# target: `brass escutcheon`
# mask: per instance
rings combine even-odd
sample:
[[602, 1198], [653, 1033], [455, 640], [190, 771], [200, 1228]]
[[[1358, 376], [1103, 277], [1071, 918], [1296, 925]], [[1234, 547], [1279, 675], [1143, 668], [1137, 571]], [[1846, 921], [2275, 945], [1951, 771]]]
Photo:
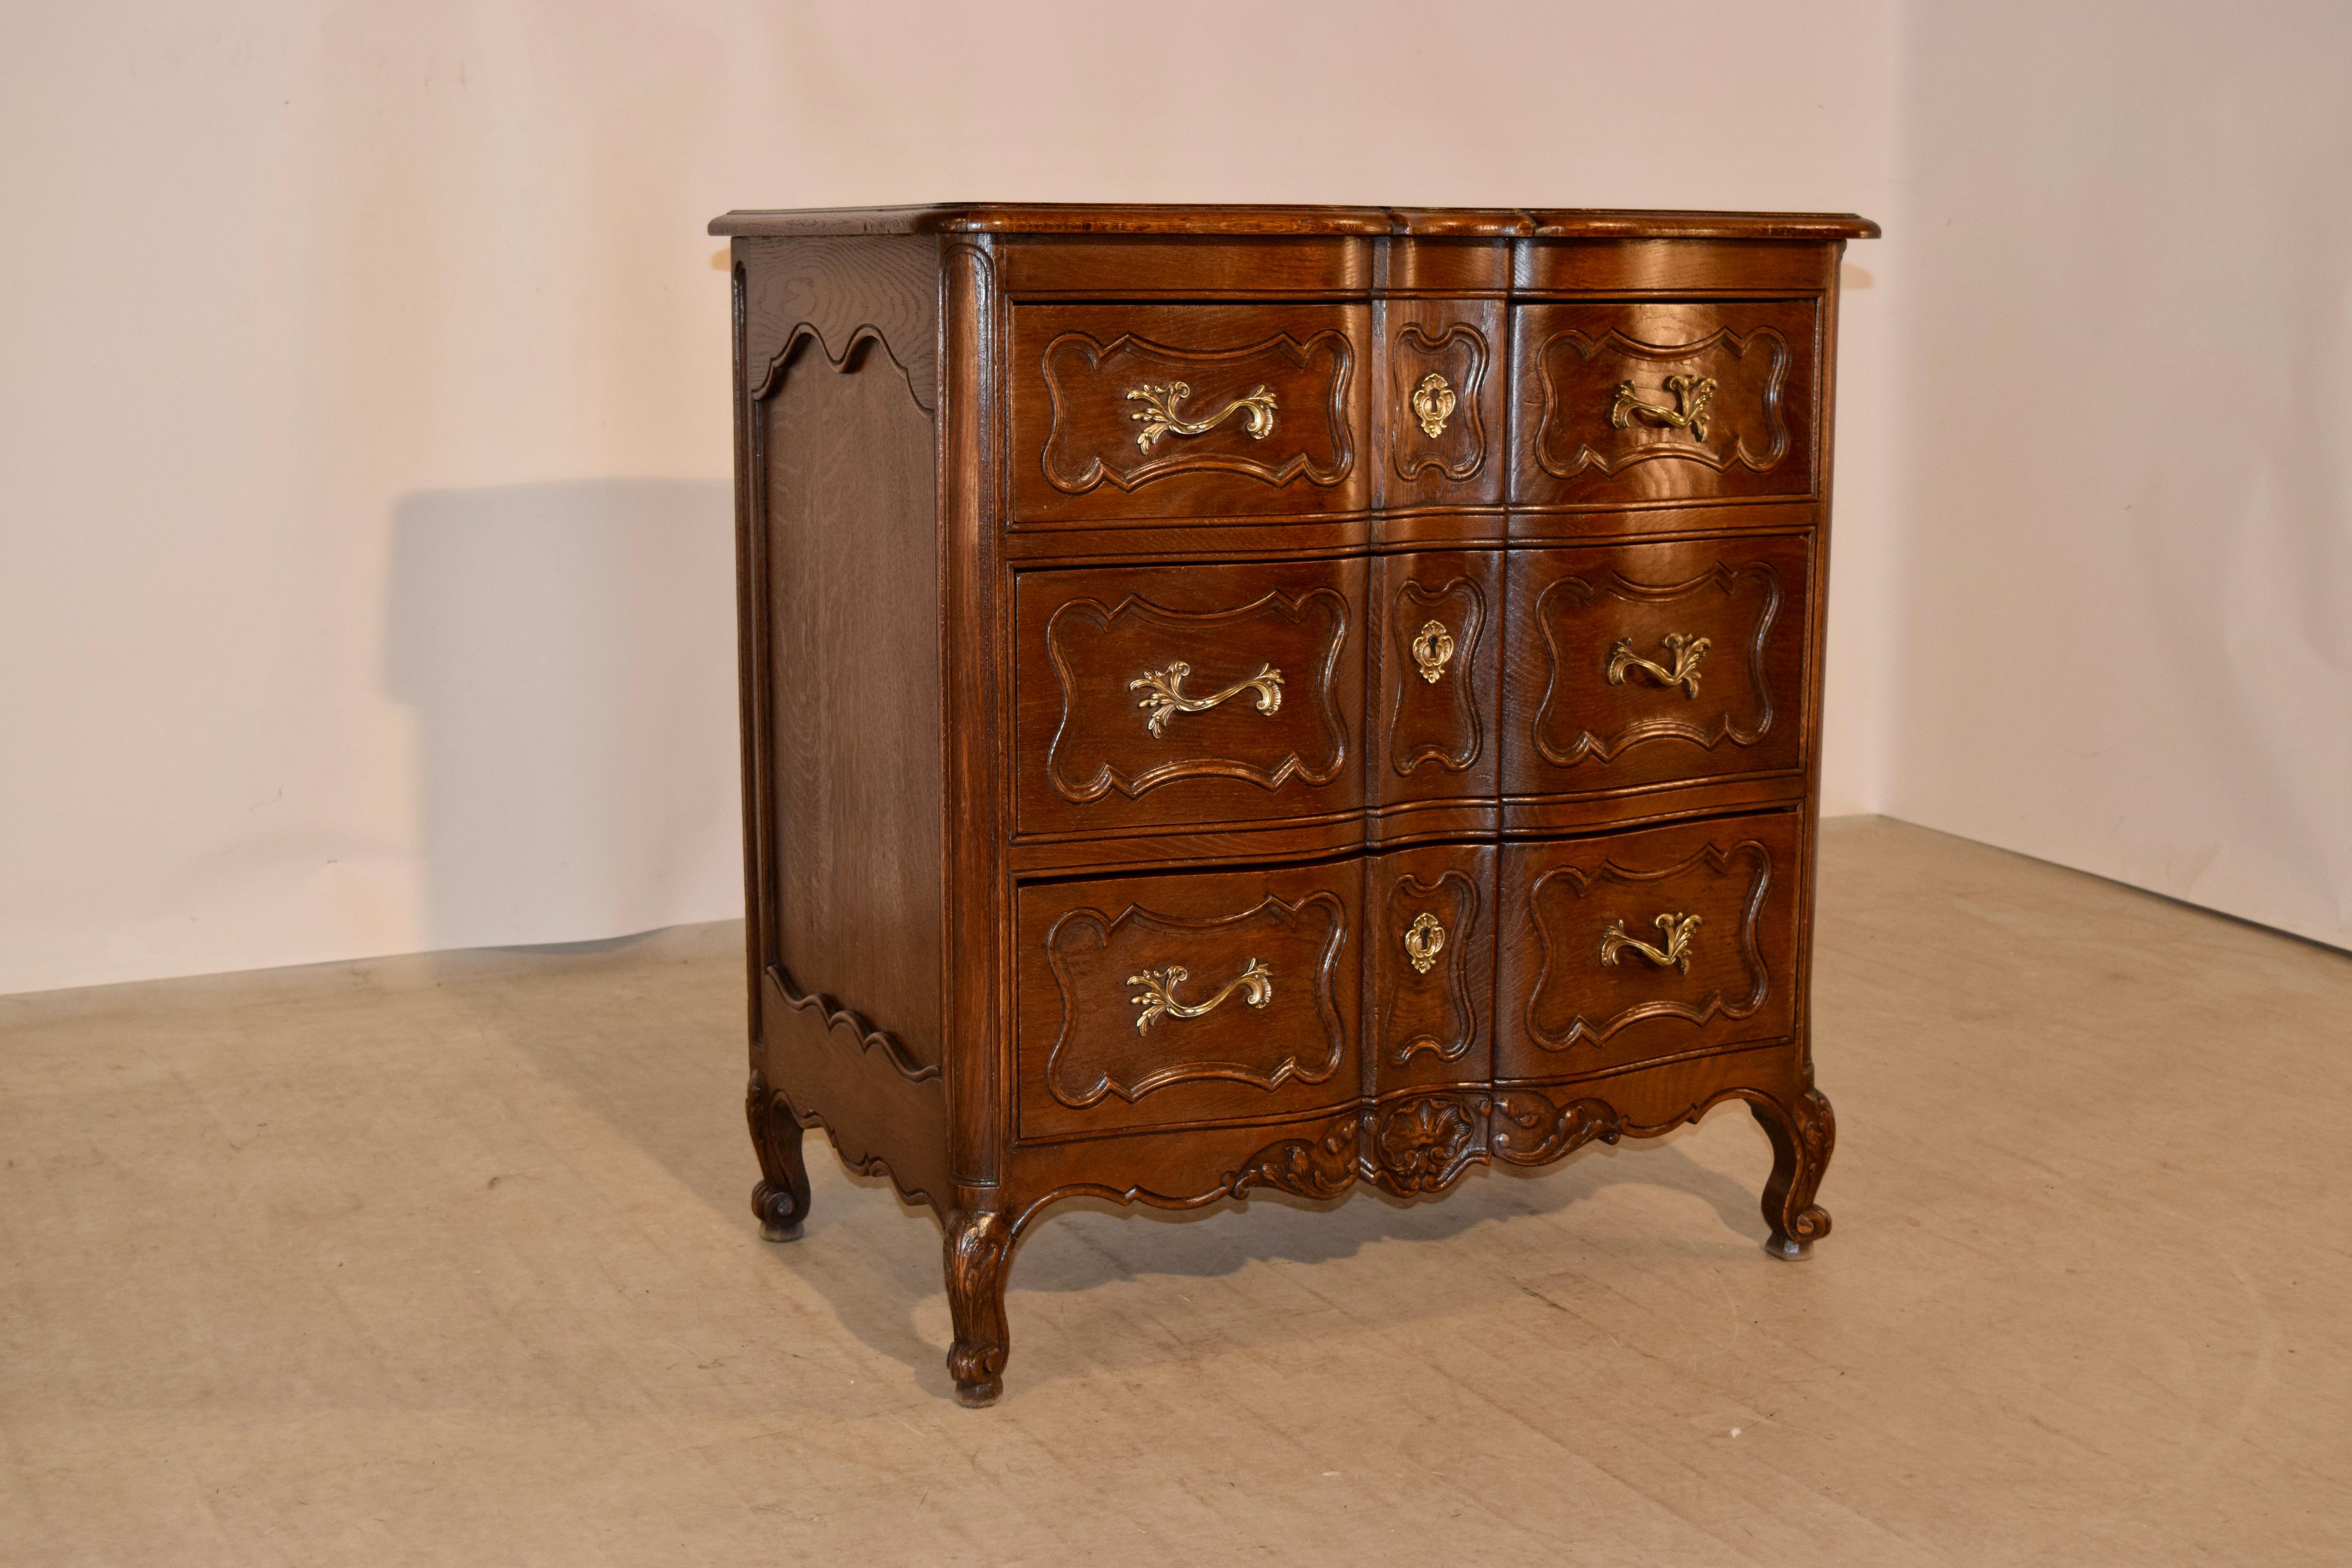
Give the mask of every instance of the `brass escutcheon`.
[[1444, 927], [1433, 914], [1424, 911], [1417, 914], [1402, 941], [1415, 973], [1426, 974], [1433, 965], [1445, 942], [1446, 933]]
[[1411, 643], [1411, 651], [1421, 677], [1427, 683], [1434, 684], [1440, 679], [1455, 650], [1455, 642], [1442, 623], [1433, 618], [1422, 626]]
[[1442, 436], [1447, 421], [1457, 405], [1456, 395], [1442, 374], [1432, 372], [1423, 376], [1410, 397], [1411, 406], [1425, 436], [1433, 440]]

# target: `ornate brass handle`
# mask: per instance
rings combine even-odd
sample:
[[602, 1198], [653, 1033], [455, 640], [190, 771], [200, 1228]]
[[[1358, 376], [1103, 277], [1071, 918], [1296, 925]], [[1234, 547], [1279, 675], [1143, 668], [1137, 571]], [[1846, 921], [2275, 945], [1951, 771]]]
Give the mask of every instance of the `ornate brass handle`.
[[1433, 441], [1443, 435], [1446, 422], [1457, 405], [1456, 395], [1442, 374], [1432, 372], [1423, 377], [1411, 396], [1411, 407], [1425, 435]]
[[1605, 674], [1609, 685], [1623, 685], [1629, 669], [1641, 669], [1664, 687], [1683, 686], [1690, 700], [1698, 698], [1700, 687], [1698, 668], [1712, 643], [1708, 637], [1671, 633], [1661, 639], [1674, 662], [1668, 667], [1633, 654], [1633, 638], [1621, 638], [1612, 646]]
[[1180, 1003], [1173, 995], [1174, 988], [1189, 978], [1189, 970], [1181, 966], [1149, 969], [1127, 977], [1127, 984], [1143, 986], [1143, 991], [1129, 999], [1141, 1010], [1135, 1023], [1139, 1035], [1146, 1032], [1152, 1022], [1163, 1016], [1178, 1019], [1194, 1019], [1213, 1011], [1237, 990], [1245, 992], [1244, 1000], [1252, 1008], [1264, 1008], [1274, 995], [1271, 969], [1253, 956], [1243, 973], [1206, 1001], [1194, 1005]]
[[1433, 915], [1424, 911], [1417, 914], [1402, 939], [1404, 948], [1416, 973], [1426, 974], [1434, 964], [1446, 939], [1445, 930]]
[[1455, 650], [1455, 643], [1444, 625], [1433, 618], [1422, 626], [1411, 643], [1411, 651], [1421, 677], [1425, 682], [1433, 684], [1440, 679]]
[[1690, 952], [1696, 930], [1701, 923], [1701, 916], [1669, 913], [1658, 915], [1653, 922], [1667, 939], [1663, 950], [1628, 935], [1622, 918], [1614, 920], [1603, 933], [1600, 943], [1600, 962], [1604, 966], [1616, 966], [1621, 950], [1629, 948], [1659, 967], [1675, 967], [1687, 976], [1691, 963]]
[[1274, 432], [1276, 409], [1276, 396], [1263, 384], [1211, 416], [1196, 420], [1185, 418], [1177, 409], [1177, 404], [1191, 394], [1189, 384], [1181, 381], [1165, 384], [1144, 384], [1124, 394], [1128, 400], [1142, 402], [1144, 409], [1129, 416], [1143, 426], [1136, 438], [1139, 448], [1147, 453], [1166, 435], [1191, 437], [1205, 434], [1238, 413], [1243, 416], [1244, 433], [1253, 438], [1265, 439]]
[[1143, 692], [1137, 701], [1138, 708], [1150, 710], [1146, 728], [1154, 739], [1163, 736], [1167, 723], [1175, 712], [1196, 712], [1209, 710], [1246, 690], [1256, 691], [1255, 710], [1264, 714], [1275, 713], [1281, 705], [1283, 677], [1279, 670], [1263, 662], [1258, 672], [1214, 694], [1202, 697], [1189, 697], [1181, 690], [1183, 680], [1192, 672], [1189, 663], [1180, 660], [1126, 683], [1129, 690]]
[[1640, 400], [1632, 380], [1617, 384], [1610, 413], [1611, 426], [1624, 429], [1635, 415], [1664, 427], [1687, 429], [1696, 439], [1705, 440], [1708, 433], [1709, 407], [1717, 384], [1715, 378], [1676, 374], [1664, 378], [1664, 388], [1675, 399], [1672, 408]]

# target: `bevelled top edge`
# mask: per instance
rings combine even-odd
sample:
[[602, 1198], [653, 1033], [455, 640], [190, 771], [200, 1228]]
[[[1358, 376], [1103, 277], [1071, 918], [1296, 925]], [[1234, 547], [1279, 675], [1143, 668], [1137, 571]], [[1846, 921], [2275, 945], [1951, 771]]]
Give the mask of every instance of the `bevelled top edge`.
[[1296, 236], [1415, 236], [1435, 238], [1624, 238], [1668, 237], [1824, 241], [1880, 237], [1879, 225], [1853, 214], [1550, 209], [1498, 209], [1274, 205], [1065, 204], [938, 204], [887, 207], [731, 211], [711, 221], [708, 232], [718, 237], [772, 237], [950, 233], [1070, 235]]

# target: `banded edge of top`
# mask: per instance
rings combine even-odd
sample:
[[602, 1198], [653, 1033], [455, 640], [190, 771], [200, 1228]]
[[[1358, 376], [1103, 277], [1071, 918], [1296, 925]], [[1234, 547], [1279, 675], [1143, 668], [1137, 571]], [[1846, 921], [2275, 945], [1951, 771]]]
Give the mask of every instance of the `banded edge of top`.
[[1076, 236], [1159, 236], [1204, 237], [1328, 237], [1607, 239], [1679, 238], [1819, 241], [1879, 237], [1880, 226], [1855, 214], [1587, 209], [1507, 209], [1268, 205], [1063, 204], [932, 204], [898, 206], [731, 211], [709, 222], [709, 233], [720, 237], [804, 237], [934, 234]]

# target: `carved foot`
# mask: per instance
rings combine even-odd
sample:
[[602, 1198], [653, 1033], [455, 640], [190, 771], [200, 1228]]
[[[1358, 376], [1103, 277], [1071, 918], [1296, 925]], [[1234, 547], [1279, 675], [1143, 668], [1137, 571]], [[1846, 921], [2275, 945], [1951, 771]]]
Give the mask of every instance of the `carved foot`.
[[1835, 1145], [1835, 1122], [1830, 1102], [1818, 1089], [1809, 1089], [1790, 1106], [1758, 1098], [1749, 1101], [1751, 1110], [1766, 1131], [1775, 1152], [1775, 1164], [1762, 1198], [1763, 1215], [1772, 1231], [1765, 1249], [1774, 1257], [1792, 1261], [1810, 1258], [1812, 1243], [1831, 1232], [1831, 1215], [1813, 1200]]
[[751, 1137], [763, 1176], [752, 1190], [750, 1205], [761, 1223], [763, 1240], [786, 1243], [800, 1238], [810, 1205], [810, 1185], [803, 1152], [803, 1131], [781, 1091], [772, 1089], [755, 1068], [747, 1086], [746, 1112]]
[[948, 1220], [944, 1244], [945, 1278], [954, 1326], [954, 1341], [947, 1359], [959, 1404], [977, 1407], [992, 1404], [1003, 1393], [1002, 1376], [1010, 1346], [1003, 1300], [1010, 1246], [1010, 1224], [1003, 1211], [956, 1210]]

